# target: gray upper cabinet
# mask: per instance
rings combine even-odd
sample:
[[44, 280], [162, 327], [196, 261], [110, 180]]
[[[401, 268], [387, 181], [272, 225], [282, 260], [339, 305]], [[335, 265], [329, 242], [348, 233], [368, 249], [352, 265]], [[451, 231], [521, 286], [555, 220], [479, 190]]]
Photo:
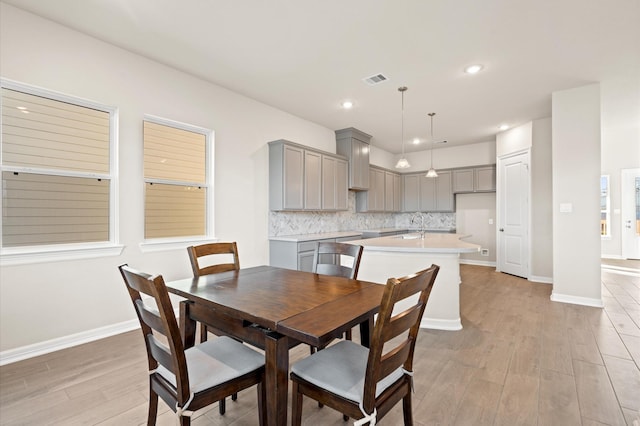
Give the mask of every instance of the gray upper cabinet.
[[404, 188], [403, 201], [403, 211], [408, 212], [420, 211], [425, 212], [453, 212], [455, 207], [452, 186], [452, 175], [451, 171], [438, 171], [438, 178], [426, 178], [424, 172], [420, 173], [403, 175]]
[[380, 168], [374, 166], [370, 166], [369, 179], [370, 186], [368, 191], [361, 191], [356, 194], [356, 212], [399, 212], [401, 208], [401, 178], [399, 174]]
[[494, 165], [485, 166], [453, 170], [453, 193], [459, 193], [484, 192], [492, 192], [496, 191], [496, 169]]
[[348, 205], [348, 193], [347, 184], [348, 164], [346, 160], [326, 155], [322, 155], [322, 210], [346, 210]]
[[496, 166], [487, 166], [483, 167], [475, 167], [475, 174], [474, 189], [476, 192], [481, 191], [496, 191]]
[[463, 169], [459, 170], [453, 170], [453, 189], [454, 193], [467, 192], [473, 192], [474, 188], [474, 169]]
[[384, 210], [387, 212], [397, 212], [401, 211], [401, 200], [402, 194], [401, 177], [399, 174], [388, 171], [385, 171], [385, 201]]
[[371, 136], [354, 128], [347, 128], [335, 131], [336, 137], [336, 152], [340, 155], [347, 157], [349, 163], [348, 174], [349, 172], [348, 185], [348, 189], [359, 191], [369, 189], [370, 182], [369, 165], [369, 144]]
[[312, 151], [305, 150], [304, 171], [304, 209], [309, 210], [320, 210], [322, 207], [322, 154]]
[[269, 175], [270, 183], [269, 194], [270, 210], [302, 210], [304, 207], [304, 149], [298, 146], [284, 144], [283, 141], [276, 141], [269, 144]]
[[312, 149], [286, 140], [277, 140], [269, 143], [269, 197], [270, 209], [274, 211], [327, 210], [346, 210], [348, 197], [347, 180], [347, 162], [346, 158]]
[[402, 176], [404, 189], [403, 194], [403, 202], [402, 211], [407, 212], [415, 212], [420, 210], [420, 180], [425, 174], [407, 174]]

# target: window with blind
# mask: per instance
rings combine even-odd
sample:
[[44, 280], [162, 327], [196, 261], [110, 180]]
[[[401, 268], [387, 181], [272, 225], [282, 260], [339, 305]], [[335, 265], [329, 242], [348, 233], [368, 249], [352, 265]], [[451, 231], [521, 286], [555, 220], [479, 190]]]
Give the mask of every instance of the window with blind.
[[208, 235], [207, 213], [211, 187], [209, 180], [209, 164], [207, 160], [210, 149], [210, 131], [196, 127], [160, 119], [147, 117], [144, 122], [144, 167], [145, 189], [145, 239], [156, 239], [202, 237]]
[[66, 244], [114, 242], [114, 223], [112, 159], [114, 109], [89, 102], [2, 80], [2, 162], [2, 249], [19, 249]]

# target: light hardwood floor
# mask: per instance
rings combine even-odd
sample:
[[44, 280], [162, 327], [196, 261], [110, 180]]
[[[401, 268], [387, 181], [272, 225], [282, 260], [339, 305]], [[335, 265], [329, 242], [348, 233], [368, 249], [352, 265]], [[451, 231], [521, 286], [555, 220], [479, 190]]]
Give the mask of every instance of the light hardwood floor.
[[[501, 273], [489, 267], [462, 265], [461, 298], [463, 330], [456, 332], [421, 330], [417, 344], [414, 367], [415, 386], [413, 416], [416, 425], [640, 425], [640, 277], [602, 271], [604, 309], [550, 302], [551, 285], [531, 282]], [[39, 357], [0, 367], [0, 425], [145, 425], [147, 406], [147, 375], [143, 342], [139, 330]], [[227, 401], [227, 415], [219, 416], [216, 405], [196, 413], [192, 425], [257, 425], [256, 395], [254, 389], [241, 393], [237, 402]], [[312, 425], [344, 425], [341, 414], [305, 399], [302, 423]], [[381, 426], [403, 424], [400, 403], [380, 422]], [[176, 425], [174, 414], [160, 401], [159, 425]], [[301, 346], [291, 351], [292, 362], [308, 355], [308, 347]]]

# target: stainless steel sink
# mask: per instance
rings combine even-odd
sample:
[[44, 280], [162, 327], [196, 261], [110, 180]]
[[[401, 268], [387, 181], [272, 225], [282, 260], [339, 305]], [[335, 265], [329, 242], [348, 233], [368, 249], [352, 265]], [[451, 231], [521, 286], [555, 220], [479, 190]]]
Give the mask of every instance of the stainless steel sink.
[[421, 235], [419, 234], [415, 234], [411, 233], [413, 234], [402, 234], [397, 236], [397, 238], [408, 239], [420, 239], [421, 237]]

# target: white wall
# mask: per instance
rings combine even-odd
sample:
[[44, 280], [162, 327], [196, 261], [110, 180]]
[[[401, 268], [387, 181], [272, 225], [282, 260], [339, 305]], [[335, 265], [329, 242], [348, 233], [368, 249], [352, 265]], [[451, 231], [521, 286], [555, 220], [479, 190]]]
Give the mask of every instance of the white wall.
[[[578, 88], [556, 92], [552, 96], [552, 149], [553, 163], [552, 167], [553, 203], [553, 285], [552, 300], [596, 306], [602, 306], [600, 275], [600, 268], [599, 195], [601, 135], [600, 120], [600, 85], [594, 84]], [[566, 211], [560, 211], [563, 205]]]
[[532, 121], [532, 139], [531, 160], [532, 164], [531, 175], [531, 224], [532, 234], [530, 239], [531, 247], [531, 261], [530, 276], [533, 281], [551, 282], [553, 274], [552, 203], [552, 122], [551, 117]]
[[[492, 164], [496, 164], [496, 145], [495, 141], [487, 141], [469, 145], [445, 147], [438, 148], [433, 150], [433, 167], [436, 169], [442, 169]], [[412, 166], [407, 169], [403, 169], [402, 173], [407, 173], [425, 171], [430, 168], [432, 150], [426, 150], [424, 151], [406, 153], [406, 158]], [[396, 155], [393, 160], [390, 169], [393, 169], [400, 156]]]
[[484, 256], [479, 253], [474, 253], [460, 254], [461, 262], [471, 264], [490, 265], [495, 266], [496, 262], [496, 192], [490, 193], [456, 194], [456, 233], [471, 235], [463, 241], [481, 245], [482, 249], [488, 249], [488, 256]]
[[334, 130], [322, 127], [146, 59], [9, 6], [0, 3], [0, 75], [5, 78], [119, 107], [120, 217], [120, 241], [125, 247], [121, 256], [87, 260], [3, 266], [0, 271], [0, 352], [72, 335], [134, 319], [134, 312], [116, 267], [125, 262], [137, 268], [164, 275], [169, 280], [190, 276], [191, 272], [185, 249], [142, 254], [139, 245], [143, 238], [142, 131], [143, 114], [150, 114], [215, 130], [215, 232], [221, 240], [237, 240], [243, 267], [268, 263], [268, 141], [283, 138], [335, 153]]
[[533, 122], [529, 122], [513, 128], [512, 128], [497, 135], [496, 154], [499, 157], [527, 149], [530, 149], [533, 144]]

